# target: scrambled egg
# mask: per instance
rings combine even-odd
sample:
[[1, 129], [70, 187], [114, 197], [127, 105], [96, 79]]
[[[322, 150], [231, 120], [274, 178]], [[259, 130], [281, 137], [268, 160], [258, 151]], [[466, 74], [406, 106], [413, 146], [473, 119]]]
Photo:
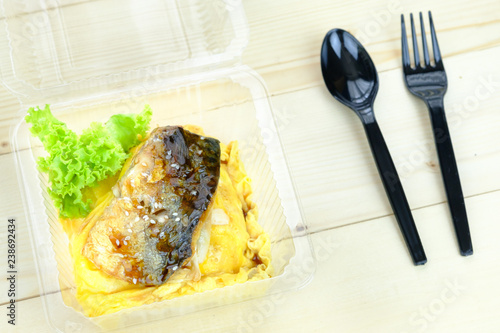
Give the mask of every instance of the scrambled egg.
[[[270, 239], [257, 222], [257, 208], [252, 199], [252, 191], [249, 179], [239, 158], [238, 142], [232, 142], [227, 146], [221, 143], [221, 162], [219, 183], [212, 204], [202, 217], [211, 220], [210, 241], [206, 258], [202, 263], [193, 262], [189, 267], [180, 269], [164, 284], [156, 286], [138, 286], [116, 278], [101, 271], [82, 254], [88, 235], [99, 215], [113, 198], [111, 188], [117, 177], [101, 183], [91, 194], [98, 198], [97, 205], [86, 219], [61, 220], [70, 240], [70, 248], [74, 263], [75, 280], [77, 289], [76, 296], [86, 316], [93, 317], [116, 312], [120, 310], [231, 285], [268, 278], [273, 274], [270, 255]], [[185, 126], [186, 130], [203, 135], [202, 129], [195, 126]], [[127, 169], [129, 162], [124, 165], [123, 170]]]

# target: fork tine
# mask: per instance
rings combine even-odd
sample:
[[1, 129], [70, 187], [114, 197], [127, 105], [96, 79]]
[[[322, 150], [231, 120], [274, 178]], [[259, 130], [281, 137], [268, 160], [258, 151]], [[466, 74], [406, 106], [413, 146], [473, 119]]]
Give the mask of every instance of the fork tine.
[[410, 68], [411, 67], [410, 60], [408, 45], [407, 41], [406, 30], [405, 25], [404, 16], [402, 13], [401, 18], [401, 23], [402, 43], [402, 55], [403, 69], [406, 70]]
[[422, 38], [423, 54], [424, 58], [425, 66], [426, 67], [430, 66], [430, 60], [429, 55], [426, 38], [425, 28], [423, 20], [422, 12], [419, 13], [421, 29]]
[[431, 11], [429, 11], [429, 21], [431, 30], [431, 34], [433, 49], [434, 58], [436, 66], [441, 65], [442, 67], [442, 60], [439, 48], [435, 30], [432, 18]]
[[416, 68], [420, 66], [419, 52], [418, 47], [417, 38], [415, 30], [413, 15], [412, 13], [410, 14], [411, 26], [412, 35], [413, 49], [414, 54], [415, 68]]

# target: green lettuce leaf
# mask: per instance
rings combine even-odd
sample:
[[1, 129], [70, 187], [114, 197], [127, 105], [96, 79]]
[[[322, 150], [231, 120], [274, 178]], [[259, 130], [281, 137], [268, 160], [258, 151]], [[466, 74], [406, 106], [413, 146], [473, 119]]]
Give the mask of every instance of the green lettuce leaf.
[[149, 128], [149, 124], [152, 116], [152, 111], [149, 105], [146, 105], [143, 111], [138, 114], [119, 114], [111, 116], [105, 126], [111, 136], [121, 144], [124, 151], [126, 151], [140, 143], [138, 135], [144, 136]]
[[105, 125], [95, 121], [79, 136], [51, 114], [49, 104], [43, 110], [38, 107], [29, 109], [25, 120], [32, 125], [30, 132], [41, 141], [50, 156], [40, 158], [37, 162], [39, 169], [48, 174], [50, 185], [49, 193], [60, 215], [64, 217], [84, 217], [90, 212], [92, 204], [91, 200], [85, 199], [82, 191], [86, 188], [95, 186], [99, 182], [117, 173], [127, 158], [130, 149], [140, 143], [140, 139], [145, 137], [148, 130], [152, 115], [151, 108], [147, 105], [141, 113], [113, 115]]

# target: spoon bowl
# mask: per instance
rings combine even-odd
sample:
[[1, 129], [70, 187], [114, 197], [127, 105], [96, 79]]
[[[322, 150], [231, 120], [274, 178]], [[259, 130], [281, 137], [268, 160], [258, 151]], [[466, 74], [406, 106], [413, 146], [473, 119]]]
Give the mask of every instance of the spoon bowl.
[[349, 33], [341, 29], [333, 29], [328, 32], [324, 39], [321, 51], [321, 64], [323, 77], [326, 85], [331, 94], [340, 102], [354, 110], [357, 113], [372, 107], [379, 87], [378, 75], [374, 65], [369, 55], [363, 46]]

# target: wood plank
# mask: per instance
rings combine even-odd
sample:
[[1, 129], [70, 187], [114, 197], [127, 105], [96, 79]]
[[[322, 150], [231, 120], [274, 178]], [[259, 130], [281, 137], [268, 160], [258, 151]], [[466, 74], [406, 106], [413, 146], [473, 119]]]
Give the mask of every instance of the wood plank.
[[[468, 199], [467, 203], [471, 219], [476, 222], [471, 226], [476, 254], [466, 258], [459, 255], [451, 224], [441, 220], [448, 208], [443, 204], [416, 210], [415, 217], [421, 221], [420, 230], [429, 261], [425, 266], [413, 267], [393, 220], [387, 217], [311, 234], [316, 256], [316, 272], [313, 280], [301, 290], [286, 293], [281, 296], [270, 297], [204, 311], [150, 323], [140, 327], [145, 331], [153, 331], [166, 327], [174, 330], [213, 332], [227, 331], [238, 332], [302, 332], [306, 331], [371, 332], [470, 332], [471, 325], [482, 332], [489, 332], [500, 324], [497, 310], [500, 306], [500, 286], [497, 282], [500, 271], [498, 255], [500, 248], [497, 237], [500, 232], [500, 224], [495, 222], [500, 212], [500, 190]], [[42, 329], [47, 327], [40, 305], [39, 298], [19, 302], [19, 331], [36, 325]], [[137, 326], [123, 332], [136, 331]], [[0, 325], [6, 325], [3, 320]]]
[[[498, 34], [498, 17], [496, 13], [500, 7], [500, 2], [493, 0], [487, 0], [474, 3], [464, 0], [453, 2], [453, 7], [446, 2], [439, 2], [428, 0], [418, 2], [357, 0], [346, 3], [337, 1], [319, 0], [298, 5], [298, 1], [291, 2], [257, 0], [244, 3], [251, 31], [251, 40], [244, 54], [243, 62], [256, 69], [314, 57], [319, 58], [321, 43], [327, 31], [334, 28], [342, 28], [349, 31], [359, 38], [367, 48], [380, 70], [392, 68], [400, 65], [400, 15], [419, 12], [431, 9], [438, 34], [441, 51], [445, 59], [450, 55], [467, 52], [471, 49], [488, 47], [499, 43]], [[381, 63], [387, 63], [386, 68]]]
[[[302, 200], [303, 210], [311, 232], [354, 223], [392, 214], [359, 121], [351, 111], [337, 103], [323, 87], [315, 87], [298, 92], [275, 96], [273, 100], [277, 114], [277, 124], [280, 129], [297, 190]], [[500, 142], [500, 135], [497, 126], [500, 121], [500, 114], [495, 111], [500, 102], [500, 88], [496, 86], [488, 87], [484, 85], [492, 73], [480, 65], [498, 58], [500, 47], [472, 54], [460, 56], [447, 62], [448, 77], [454, 81], [446, 97], [451, 130], [465, 196], [472, 196], [499, 189], [500, 181], [498, 177], [488, 178], [483, 175], [494, 175], [496, 166], [500, 164], [500, 156], [495, 142]], [[378, 118], [402, 180], [410, 205], [413, 209], [445, 202], [445, 197], [426, 109], [424, 105], [406, 91], [402, 84], [392, 88], [382, 83], [375, 107]], [[24, 220], [24, 216], [15, 169], [11, 155], [2, 155], [0, 159], [4, 189], [5, 214]], [[38, 290], [26, 223], [22, 223], [18, 231], [21, 238], [18, 244], [21, 256], [20, 263], [25, 287], [20, 288], [21, 298], [37, 295]], [[472, 110], [465, 102], [471, 100], [477, 87], [485, 94], [490, 87], [494, 91]], [[401, 77], [397, 70], [380, 74], [381, 82], [397, 82]], [[491, 76], [495, 83], [500, 81], [500, 76]], [[5, 301], [6, 295], [1, 294], [0, 303]], [[477, 65], [469, 65], [473, 59], [477, 59]], [[5, 237], [5, 230], [0, 230], [0, 237]], [[449, 214], [440, 219], [450, 221]], [[314, 134], [304, 129], [314, 129]]]
[[[400, 67], [399, 12], [416, 12], [422, 8], [433, 8], [441, 49], [445, 58], [463, 53], [500, 45], [500, 40], [497, 36], [500, 29], [500, 21], [496, 18], [494, 9], [500, 6], [499, 2], [492, 0], [483, 0], [483, 3], [473, 3], [463, 0], [455, 2], [451, 12], [444, 3], [436, 4], [429, 1], [416, 3], [411, 5], [397, 1], [389, 1], [385, 4], [360, 0], [344, 8], [341, 4], [329, 1], [312, 1], [299, 6], [286, 4], [276, 1], [271, 3], [259, 0], [244, 3], [248, 18], [251, 32], [251, 40], [244, 53], [243, 62], [256, 69], [266, 81], [271, 95], [279, 94], [322, 84], [322, 80], [319, 70], [319, 52], [323, 35], [332, 27], [332, 19], [338, 27], [342, 27], [352, 32], [364, 41], [380, 72]], [[8, 135], [9, 127], [16, 123], [19, 101], [11, 96], [9, 91], [0, 86], [0, 102], [3, 106], [0, 112], [0, 154], [11, 152]], [[463, 11], [471, 14], [462, 17]], [[361, 14], [358, 8], [366, 8]]]
[[[15, 218], [16, 222], [16, 265], [17, 273], [16, 299], [22, 299], [39, 295], [38, 283], [32, 249], [30, 235], [25, 215], [17, 176], [15, 170], [14, 160], [12, 154], [0, 155], [0, 164], [2, 167], [2, 172], [0, 176], [2, 187], [2, 191], [0, 195], [1, 207], [0, 220], [3, 226], [0, 230], [0, 253], [7, 253], [7, 219], [11, 218]], [[7, 291], [10, 283], [4, 278], [0, 280], [0, 290]], [[0, 304], [5, 304], [9, 298], [6, 291], [0, 294]], [[0, 265], [3, 272], [7, 272], [7, 263], [5, 258]]]
[[[363, 130], [359, 120], [352, 111], [334, 100], [322, 85], [273, 97], [273, 103], [291, 171], [309, 223], [312, 231], [392, 214]], [[500, 156], [495, 142], [500, 142], [498, 127], [500, 115], [497, 111], [500, 100], [500, 68], [485, 68], [484, 63], [494, 63], [500, 55], [500, 47], [459, 56], [446, 61], [449, 85], [445, 103], [463, 188], [466, 197], [500, 189], [500, 178], [486, 175], [494, 175], [496, 166], [500, 164]], [[435, 149], [428, 112], [424, 103], [409, 93], [403, 83], [400, 70], [391, 70], [380, 74], [380, 87], [375, 106], [375, 113], [401, 178], [410, 206], [417, 208], [446, 201]]]
[[312, 236], [318, 260], [316, 275], [310, 285], [296, 293], [290, 294], [271, 311], [267, 311], [258, 301], [254, 302], [256, 308], [246, 317], [247, 323], [260, 314], [263, 318], [259, 325], [253, 325], [253, 331], [278, 331], [288, 328], [292, 331], [377, 332], [469, 332], [471, 327], [486, 332], [500, 325], [500, 319], [496, 314], [499, 307], [500, 287], [496, 281], [500, 272], [498, 254], [500, 247], [496, 236], [500, 230], [495, 218], [500, 212], [497, 202], [500, 198], [500, 191], [467, 199], [471, 219], [476, 222], [471, 226], [474, 237], [475, 253], [472, 257], [464, 258], [459, 255], [451, 224], [438, 220], [445, 215], [447, 208], [444, 204], [417, 210], [415, 214], [417, 220], [426, 221], [420, 225], [420, 232], [429, 260], [427, 266], [413, 267], [396, 231], [386, 227], [396, 224], [388, 218], [366, 222], [319, 233]]
[[[320, 46], [319, 44], [316, 54], [306, 58], [293, 60], [261, 67], [257, 67], [257, 71], [264, 79], [267, 85], [271, 95], [276, 95], [308, 88], [315, 86], [320, 86], [324, 85], [320, 67], [319, 50]], [[492, 37], [497, 35], [500, 30], [500, 20], [482, 25], [468, 26], [455, 30], [438, 31], [439, 41], [444, 54], [445, 63], [449, 62], [451, 58], [469, 52], [479, 51], [488, 48], [493, 48], [500, 45], [500, 40]], [[367, 45], [367, 49], [370, 53], [379, 73], [393, 69], [401, 69], [401, 62], [400, 39], [396, 37], [390, 40], [378, 43]], [[461, 40], [462, 36], [467, 42], [458, 44], [457, 40]], [[479, 36], [488, 36], [486, 40]], [[442, 35], [448, 36], [442, 39]], [[321, 39], [317, 42], [321, 43]]]
[[36, 332], [44, 333], [55, 332], [48, 323], [45, 316], [41, 299], [38, 296], [24, 301], [20, 301], [16, 302], [16, 317], [15, 326], [8, 324], [6, 320], [0, 321], [0, 330], [7, 333], [20, 332], [33, 332], [34, 328], [36, 328]]

